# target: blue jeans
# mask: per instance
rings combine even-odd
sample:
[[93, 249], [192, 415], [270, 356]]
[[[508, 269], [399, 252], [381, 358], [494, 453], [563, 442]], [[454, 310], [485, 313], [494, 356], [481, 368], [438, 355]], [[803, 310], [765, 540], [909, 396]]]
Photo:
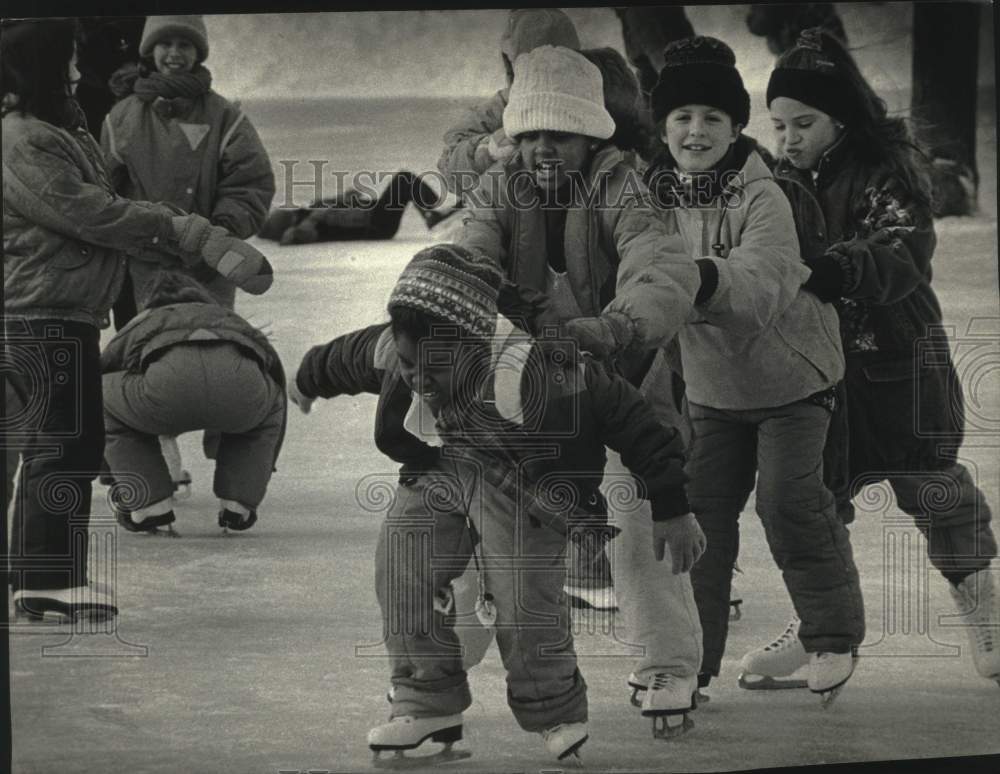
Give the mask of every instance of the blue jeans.
[[702, 672], [718, 675], [728, 633], [730, 585], [738, 546], [738, 520], [757, 479], [757, 508], [773, 558], [781, 572], [801, 623], [800, 638], [806, 651], [847, 652], [864, 639], [864, 608], [847, 529], [837, 515], [833, 496], [824, 485], [822, 458], [829, 416], [825, 409], [804, 400], [781, 407], [755, 410], [718, 410], [691, 403], [689, 408], [694, 430], [693, 450], [687, 467], [689, 500], [707, 539], [707, 550], [690, 573], [704, 633]]

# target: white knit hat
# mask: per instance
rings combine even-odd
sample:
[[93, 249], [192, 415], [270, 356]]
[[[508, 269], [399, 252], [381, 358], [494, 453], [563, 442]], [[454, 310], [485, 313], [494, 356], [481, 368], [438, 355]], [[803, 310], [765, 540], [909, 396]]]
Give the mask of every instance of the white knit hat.
[[179, 15], [177, 16], [152, 16], [148, 17], [143, 30], [139, 51], [141, 57], [150, 57], [157, 42], [171, 36], [180, 36], [191, 40], [198, 52], [198, 59], [200, 63], [208, 59], [209, 47], [205, 25], [202, 15]]
[[614, 121], [604, 106], [602, 75], [598, 68], [579, 53], [568, 48], [545, 45], [518, 56], [514, 64], [514, 77], [503, 119], [505, 133], [512, 138], [524, 132], [543, 130], [574, 133], [598, 139], [608, 139], [615, 131]]

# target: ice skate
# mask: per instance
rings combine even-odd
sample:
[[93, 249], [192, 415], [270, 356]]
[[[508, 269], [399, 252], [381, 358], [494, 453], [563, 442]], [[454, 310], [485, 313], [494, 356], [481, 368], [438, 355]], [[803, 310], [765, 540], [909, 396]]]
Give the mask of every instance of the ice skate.
[[60, 622], [74, 622], [78, 620], [104, 621], [115, 617], [118, 613], [113, 594], [108, 588], [95, 584], [90, 585], [55, 589], [21, 589], [13, 593], [13, 599], [16, 618], [35, 622], [50, 618]]
[[549, 752], [559, 760], [570, 766], [582, 767], [582, 761], [579, 756], [579, 750], [589, 737], [586, 723], [568, 723], [559, 725], [541, 732], [542, 737]]
[[218, 525], [223, 529], [223, 533], [227, 533], [229, 529], [237, 531], [245, 531], [252, 527], [257, 521], [257, 514], [255, 510], [250, 510], [248, 514], [244, 514], [224, 507], [218, 514]]
[[600, 611], [613, 611], [618, 610], [613, 587], [609, 586], [596, 587], [571, 585], [567, 583], [563, 588], [564, 593], [569, 597], [570, 604], [575, 608], [586, 609], [592, 609]]
[[[461, 714], [417, 718], [410, 716], [400, 716], [370, 730], [367, 737], [368, 746], [374, 752], [373, 765], [377, 768], [407, 768], [445, 763], [471, 757], [471, 751], [453, 750], [454, 743], [462, 739], [463, 724]], [[427, 755], [406, 756], [404, 751], [417, 749], [427, 740], [443, 744], [443, 749]], [[383, 752], [392, 752], [393, 756], [386, 758], [380, 757]]]
[[647, 688], [643, 696], [641, 706], [643, 716], [653, 719], [653, 737], [659, 739], [672, 739], [685, 733], [695, 726], [688, 713], [696, 708], [696, 696], [698, 692], [698, 676], [680, 677], [663, 672], [651, 674], [647, 681]]
[[172, 510], [162, 514], [141, 516], [136, 521], [136, 514], [115, 508], [116, 522], [128, 532], [175, 537], [180, 537], [174, 529], [175, 516]]
[[821, 695], [821, 705], [825, 709], [831, 705], [853, 673], [857, 658], [851, 653], [841, 653], [820, 652], [810, 654], [809, 659], [808, 686], [811, 692]]
[[764, 647], [749, 652], [742, 658], [739, 680], [740, 687], [750, 690], [771, 690], [805, 688], [808, 684], [809, 656], [798, 637], [800, 622], [798, 618], [794, 618], [778, 638]]
[[995, 582], [991, 572], [991, 568], [987, 567], [969, 575], [957, 586], [949, 584], [952, 596], [966, 626], [976, 671], [984, 678], [996, 681], [1000, 686], [1000, 597], [997, 593]]

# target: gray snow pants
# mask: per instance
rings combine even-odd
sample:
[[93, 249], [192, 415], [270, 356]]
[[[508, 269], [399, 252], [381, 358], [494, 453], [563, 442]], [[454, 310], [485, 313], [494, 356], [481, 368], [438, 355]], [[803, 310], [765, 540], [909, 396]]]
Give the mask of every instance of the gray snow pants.
[[174, 491], [170, 473], [161, 453], [158, 437], [203, 429], [218, 431], [221, 435], [216, 462], [213, 489], [218, 498], [236, 501], [254, 510], [263, 500], [283, 437], [287, 400], [282, 388], [262, 370], [257, 361], [229, 342], [202, 342], [173, 345], [141, 373], [115, 372], [103, 376], [106, 441], [105, 454], [112, 474], [144, 482], [132, 507], [141, 508], [170, 497]]
[[457, 627], [480, 627], [474, 616], [455, 616], [443, 606], [439, 594], [473, 562], [473, 542], [465, 517], [471, 518], [479, 543], [475, 549], [486, 588], [496, 608], [495, 638], [507, 673], [507, 699], [518, 724], [526, 731], [537, 732], [562, 724], [587, 720], [586, 685], [578, 669], [571, 630], [570, 612], [562, 591], [566, 570], [566, 535], [519, 514], [519, 498], [513, 472], [484, 471], [471, 462], [442, 459], [437, 470], [422, 475], [409, 486], [402, 485], [381, 529], [376, 554], [376, 590], [382, 614], [393, 688], [392, 716], [436, 716], [461, 712], [472, 704]]

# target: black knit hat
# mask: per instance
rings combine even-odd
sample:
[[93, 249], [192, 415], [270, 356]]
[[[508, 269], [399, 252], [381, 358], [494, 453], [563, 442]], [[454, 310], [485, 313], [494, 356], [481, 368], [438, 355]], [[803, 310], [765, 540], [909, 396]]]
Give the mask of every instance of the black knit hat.
[[846, 77], [823, 47], [825, 32], [820, 28], [811, 28], [801, 32], [796, 44], [779, 58], [769, 80], [766, 93], [766, 102], [769, 108], [774, 99], [781, 97], [790, 98], [817, 109], [844, 123], [850, 124], [859, 111], [856, 98]]
[[735, 64], [735, 55], [730, 47], [718, 39], [704, 36], [695, 36], [670, 43], [664, 51], [665, 64], [651, 95], [651, 102], [654, 121], [659, 122], [675, 109], [688, 104], [700, 104], [718, 108], [726, 112], [736, 124], [747, 126], [750, 114], [750, 99]]

